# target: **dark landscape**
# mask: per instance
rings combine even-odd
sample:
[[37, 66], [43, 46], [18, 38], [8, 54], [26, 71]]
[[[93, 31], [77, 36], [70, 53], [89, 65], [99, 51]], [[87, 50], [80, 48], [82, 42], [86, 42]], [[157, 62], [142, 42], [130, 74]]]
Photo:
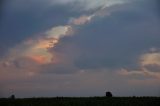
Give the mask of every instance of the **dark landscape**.
[[0, 106], [159, 106], [160, 102], [160, 97], [55, 97], [51, 98], [34, 98], [16, 99], [0, 99]]
[[160, 106], [160, 0], [0, 0], [0, 106]]

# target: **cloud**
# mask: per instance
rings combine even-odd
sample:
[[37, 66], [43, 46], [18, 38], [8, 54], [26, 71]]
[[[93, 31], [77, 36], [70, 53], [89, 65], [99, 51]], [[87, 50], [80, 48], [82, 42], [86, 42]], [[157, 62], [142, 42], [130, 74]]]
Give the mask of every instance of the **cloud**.
[[140, 70], [125, 69], [123, 69], [119, 72], [121, 75], [132, 76], [137, 75], [141, 75], [141, 77], [145, 77], [147, 78], [149, 77], [156, 78], [160, 79], [160, 70], [159, 72], [160, 66], [160, 61], [159, 56], [160, 58], [160, 53], [155, 49], [153, 49], [157, 51], [156, 52], [152, 52], [154, 51], [147, 53], [146, 53], [141, 56], [140, 57], [139, 62], [138, 60], [139, 65], [138, 69]]
[[42, 35], [44, 36], [38, 36], [37, 38], [33, 39], [32, 38], [23, 42], [19, 45], [18, 45], [10, 50], [9, 51], [7, 55], [4, 59], [6, 61], [15, 61], [20, 58], [22, 57], [26, 57], [31, 59], [36, 62], [40, 64], [44, 64], [51, 63], [53, 59], [54, 62], [54, 54], [50, 53], [49, 50], [50, 48], [54, 48], [57, 43], [58, 43], [61, 38], [69, 34], [71, 34], [73, 31], [71, 27], [72, 26], [56, 26], [58, 27], [54, 27], [47, 31], [43, 34]]
[[[62, 26], [66, 24], [71, 16], [73, 17], [78, 15], [73, 12], [69, 12], [69, 9], [65, 7], [60, 8], [59, 6], [46, 7], [45, 3], [41, 3], [40, 0], [39, 0], [35, 4], [36, 0], [15, 0], [13, 1], [5, 1], [4, 10], [1, 18], [1, 22], [0, 27], [1, 27], [0, 32], [1, 38], [0, 47], [1, 51], [0, 54], [0, 58], [7, 54], [8, 49], [15, 47], [19, 43], [23, 42], [28, 39], [32, 38], [34, 35], [36, 36], [41, 33], [43, 33], [53, 27], [59, 26], [62, 25]], [[18, 3], [17, 4], [14, 9], [11, 5], [12, 3], [14, 4]], [[45, 2], [45, 0], [41, 0], [44, 2]], [[27, 9], [24, 8], [27, 7]], [[56, 14], [59, 13], [61, 14]]]
[[[52, 4], [54, 2], [54, 6], [51, 4], [53, 8], [49, 8], [49, 15], [45, 16], [42, 11], [43, 17], [47, 17], [49, 25], [42, 30], [38, 31], [41, 33], [28, 35], [21, 42], [17, 41], [16, 46], [13, 45], [6, 55], [0, 62], [0, 82], [4, 88], [5, 95], [10, 95], [10, 90], [12, 89], [16, 95], [21, 97], [34, 95], [41, 96], [87, 96], [104, 95], [104, 91], [108, 90], [113, 91], [115, 95], [123, 96], [122, 95], [128, 96], [135, 95], [157, 95], [159, 88], [159, 58], [159, 49], [153, 49], [147, 53], [143, 53], [150, 48], [159, 48], [159, 24], [157, 24], [158, 20], [159, 20], [152, 11], [150, 7], [142, 5], [138, 2], [125, 5], [113, 5], [108, 8], [101, 4], [97, 3], [97, 6], [93, 5], [98, 1], [90, 0], [83, 1], [77, 0], [66, 1], [68, 0], [56, 1], [60, 4], [56, 3], [52, 0]], [[71, 9], [75, 2], [82, 2], [74, 5], [78, 7], [74, 11], [74, 12], [66, 16], [67, 13], [60, 10]], [[80, 8], [81, 4], [88, 2], [89, 3], [81, 6], [85, 8]], [[27, 20], [28, 26], [32, 25], [34, 21], [29, 24]], [[44, 22], [42, 19], [39, 23]], [[106, 16], [102, 18], [98, 16]], [[18, 31], [22, 31], [18, 27]], [[94, 4], [89, 4], [90, 1]], [[59, 3], [64, 1], [65, 3]]]
[[91, 16], [82, 15], [84, 16], [80, 16], [79, 18], [71, 18], [69, 23], [75, 25], [83, 25], [91, 21], [92, 19], [95, 15], [89, 15]]
[[[110, 3], [111, 1], [106, 0], [108, 1], [102, 1], [101, 1], [103, 5], [104, 3], [105, 2], [107, 2], [108, 3], [104, 5], [105, 6], [99, 5], [104, 8], [100, 8], [97, 12], [96, 10], [93, 14], [87, 15], [83, 15], [77, 18], [73, 18], [69, 21], [69, 25], [65, 24], [67, 25], [57, 26], [52, 28], [41, 35], [33, 39], [26, 40], [21, 43], [21, 45], [19, 45], [11, 49], [10, 49], [8, 53], [4, 59], [5, 60], [4, 64], [14, 61], [15, 61], [20, 58], [24, 58], [22, 57], [28, 58], [40, 64], [49, 64], [53, 62], [55, 57], [54, 58], [54, 54], [50, 52], [51, 47], [52, 49], [59, 43], [60, 39], [61, 39], [66, 36], [74, 33], [73, 28], [80, 25], [83, 25], [90, 22], [94, 17], [99, 16], [99, 12], [100, 13], [107, 7], [112, 6], [112, 4], [116, 4], [119, 3], [119, 0], [115, 2]], [[74, 1], [64, 1], [66, 2], [58, 1], [54, 1], [61, 4], [65, 3], [76, 2]], [[77, 1], [81, 3], [81, 2], [85, 3], [84, 2], [90, 3], [91, 1], [90, 0], [86, 1]], [[93, 5], [96, 1], [92, 1]]]
[[51, 30], [47, 31], [46, 34], [48, 38], [52, 38], [59, 39], [67, 35], [69, 35], [73, 33], [73, 31], [72, 27], [68, 25], [69, 26], [65, 25], [67, 26], [59, 26], [51, 28]]
[[144, 66], [151, 65], [155, 65], [160, 66], [160, 52], [151, 52], [153, 53], [148, 53], [143, 55], [141, 58], [141, 65]]
[[59, 4], [66, 5], [71, 4], [75, 6], [77, 8], [82, 11], [89, 11], [98, 9], [103, 8], [109, 7], [117, 4], [121, 4], [129, 0], [97, 0], [99, 1], [95, 0], [52, 0], [51, 2], [54, 4]]
[[[143, 79], [143, 81], [147, 79], [153, 78], [154, 79], [159, 79], [159, 72], [155, 72], [155, 68], [151, 70], [151, 67], [148, 65], [155, 65], [159, 63], [159, 54], [158, 49], [154, 48], [150, 48], [150, 52], [146, 53], [139, 57], [140, 53], [144, 51], [153, 46], [158, 47], [158, 40], [156, 40], [158, 36], [157, 35], [158, 30], [154, 30], [158, 27], [154, 22], [150, 16], [149, 20], [153, 21], [151, 22], [147, 22], [145, 21], [149, 19], [143, 17], [143, 21], [142, 22], [141, 12], [144, 13], [144, 11], [140, 11], [140, 13], [135, 13], [133, 12], [134, 19], [127, 19], [125, 13], [129, 14], [128, 13], [128, 12], [123, 13], [119, 13], [118, 17], [112, 20], [112, 18], [118, 16], [114, 14], [116, 16], [108, 16], [107, 19], [108, 19], [106, 23], [102, 21], [104, 24], [100, 23], [101, 24], [95, 25], [92, 23], [84, 27], [78, 36], [74, 36], [68, 40], [69, 39], [63, 39], [58, 47], [61, 51], [65, 52], [67, 56], [71, 55], [66, 53], [68, 52], [62, 48], [67, 47], [68, 43], [71, 45], [74, 45], [78, 46], [80, 52], [79, 54], [74, 60], [75, 65], [80, 69], [85, 70], [89, 69], [91, 70], [95, 69], [99, 70], [99, 68], [107, 68], [118, 69], [122, 76], [123, 75], [128, 76], [132, 76], [133, 79]], [[144, 33], [141, 28], [144, 28], [142, 27], [146, 27], [148, 33]], [[150, 29], [149, 25], [153, 25], [154, 24], [155, 25], [153, 29]], [[147, 37], [147, 42], [142, 42], [144, 41], [143, 37]], [[120, 17], [123, 22], [117, 21]], [[96, 26], [93, 31], [92, 26]], [[134, 31], [139, 32], [135, 34], [134, 35]], [[94, 31], [92, 32], [94, 33], [86, 33], [89, 31], [90, 32]], [[133, 7], [130, 7], [132, 9], [128, 11], [132, 11]], [[104, 30], [102, 26], [106, 26]], [[112, 22], [116, 23], [114, 26]], [[128, 30], [130, 31], [126, 33], [127, 29]], [[117, 32], [114, 32], [115, 28]], [[123, 70], [123, 67], [127, 67], [126, 69], [124, 68]], [[153, 37], [151, 34], [154, 33]], [[109, 21], [111, 21], [111, 23], [107, 22]], [[123, 14], [122, 16], [119, 14]], [[71, 44], [69, 42], [73, 42]], [[138, 61], [137, 63], [137, 59], [138, 57]], [[144, 64], [145, 62], [145, 66], [144, 68]], [[103, 32], [101, 32], [102, 30], [103, 29]], [[124, 16], [123, 18], [121, 17]], [[154, 15], [153, 18], [154, 20]], [[118, 28], [121, 27], [120, 29]], [[124, 30], [125, 32], [122, 31]], [[134, 43], [137, 42], [136, 44]], [[71, 57], [73, 56], [72, 54]]]
[[[153, 70], [149, 70], [146, 68], [142, 68], [139, 70], [134, 70], [130, 69], [126, 70], [128, 69], [123, 69], [117, 73], [121, 74], [119, 75], [122, 75], [130, 77], [132, 79], [137, 79], [135, 80], [140, 79], [142, 80], [153, 79], [151, 78], [156, 79], [160, 79], [160, 72], [154, 72]], [[137, 77], [138, 75], [139, 77], [140, 78]]]

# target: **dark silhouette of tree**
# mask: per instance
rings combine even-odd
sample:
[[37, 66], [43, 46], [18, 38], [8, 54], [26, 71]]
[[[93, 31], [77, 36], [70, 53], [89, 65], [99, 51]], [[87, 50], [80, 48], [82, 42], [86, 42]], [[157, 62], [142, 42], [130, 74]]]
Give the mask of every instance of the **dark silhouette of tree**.
[[13, 101], [15, 99], [15, 95], [11, 95], [10, 97]]
[[106, 92], [106, 97], [112, 97], [113, 96], [111, 92]]

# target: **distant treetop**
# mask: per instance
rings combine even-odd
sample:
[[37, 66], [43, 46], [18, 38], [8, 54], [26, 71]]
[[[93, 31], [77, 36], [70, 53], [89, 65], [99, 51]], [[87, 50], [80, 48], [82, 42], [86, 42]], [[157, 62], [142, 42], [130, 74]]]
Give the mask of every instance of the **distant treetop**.
[[113, 96], [111, 92], [107, 91], [109, 92], [106, 92], [106, 97], [112, 97]]

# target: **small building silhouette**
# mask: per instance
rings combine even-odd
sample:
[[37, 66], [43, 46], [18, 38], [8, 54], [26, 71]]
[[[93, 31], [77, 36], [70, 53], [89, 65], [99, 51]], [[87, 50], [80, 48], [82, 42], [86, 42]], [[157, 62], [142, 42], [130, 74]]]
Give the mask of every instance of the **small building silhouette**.
[[106, 97], [112, 97], [113, 96], [111, 92], [106, 92]]

